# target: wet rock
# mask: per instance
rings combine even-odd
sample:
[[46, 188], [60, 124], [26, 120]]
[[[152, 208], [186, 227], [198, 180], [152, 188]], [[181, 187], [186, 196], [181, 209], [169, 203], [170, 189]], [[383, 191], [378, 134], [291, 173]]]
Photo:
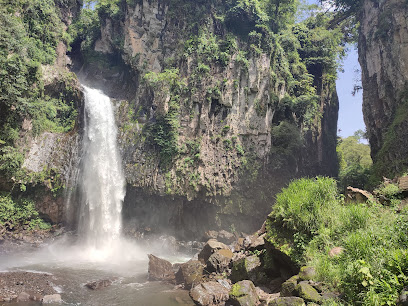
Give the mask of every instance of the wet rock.
[[231, 233], [224, 230], [221, 230], [218, 234], [218, 240], [226, 244], [230, 244], [234, 242], [235, 241], [235, 237], [234, 234]]
[[184, 288], [186, 289], [190, 289], [196, 284], [202, 281], [203, 275], [204, 265], [199, 261], [195, 260], [191, 260], [181, 265], [180, 265], [179, 269], [175, 276], [177, 284], [184, 284]]
[[231, 271], [231, 281], [236, 282], [243, 280], [250, 280], [256, 284], [268, 284], [268, 278], [261, 266], [260, 258], [255, 255], [251, 255], [253, 256], [248, 256], [238, 260], [234, 262]]
[[234, 305], [241, 306], [248, 306], [257, 305], [259, 302], [259, 298], [255, 287], [252, 281], [247, 280], [243, 280], [243, 281], [238, 282], [233, 285], [229, 293], [230, 297], [230, 299]]
[[218, 250], [223, 249], [229, 249], [229, 247], [223, 243], [220, 242], [214, 239], [210, 239], [206, 244], [202, 250], [198, 255], [198, 260], [199, 260], [204, 263], [206, 263], [210, 256]]
[[29, 294], [25, 292], [21, 292], [17, 297], [16, 301], [19, 302], [26, 302], [30, 300], [30, 296]]
[[299, 274], [298, 274], [300, 279], [303, 280], [311, 280], [316, 277], [316, 272], [314, 268], [309, 266], [303, 266], [305, 267], [301, 267]]
[[296, 275], [294, 276], [293, 276], [282, 284], [281, 291], [280, 293], [281, 297], [288, 297], [297, 295], [297, 293], [296, 288], [298, 283], [299, 277], [300, 276]]
[[268, 306], [302, 306], [306, 305], [304, 300], [302, 298], [296, 297], [279, 297], [269, 302]]
[[316, 289], [307, 282], [306, 281], [302, 281], [297, 285], [296, 290], [297, 291], [299, 296], [305, 300], [305, 301], [310, 302], [318, 303], [322, 301], [322, 296], [318, 293]]
[[233, 254], [231, 250], [227, 249], [221, 249], [212, 254], [209, 258], [207, 262], [207, 268], [208, 272], [217, 272], [221, 273], [228, 269], [232, 260], [233, 256]]
[[43, 295], [39, 294], [40, 293], [36, 293], [30, 296], [30, 300], [35, 301], [41, 302], [43, 298]]
[[221, 304], [227, 301], [229, 297], [228, 289], [219, 283], [214, 281], [202, 283], [190, 290], [190, 295], [193, 300], [196, 304], [205, 306], [210, 305], [216, 305]]
[[110, 286], [112, 284], [112, 280], [108, 279], [104, 279], [106, 280], [99, 280], [90, 282], [85, 285], [87, 287], [90, 289], [95, 290], [99, 290], [106, 287]]
[[175, 274], [171, 263], [163, 259], [157, 257], [151, 254], [148, 255], [149, 260], [148, 269], [148, 279], [152, 281], [174, 281], [175, 279]]
[[43, 305], [44, 304], [53, 303], [62, 303], [62, 300], [60, 294], [53, 294], [51, 295], [45, 295], [42, 300]]

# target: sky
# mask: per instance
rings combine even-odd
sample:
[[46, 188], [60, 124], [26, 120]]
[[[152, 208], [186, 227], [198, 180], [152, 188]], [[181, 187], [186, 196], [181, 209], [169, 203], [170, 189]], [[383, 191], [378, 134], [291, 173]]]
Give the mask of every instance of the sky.
[[[344, 138], [353, 135], [355, 131], [360, 129], [364, 131], [365, 129], [365, 125], [362, 112], [362, 89], [354, 96], [352, 94], [353, 89], [357, 79], [361, 78], [359, 71], [357, 74], [356, 70], [360, 71], [360, 66], [358, 60], [358, 56], [357, 49], [353, 46], [349, 46], [348, 49], [347, 57], [343, 59], [343, 68], [344, 72], [338, 72], [338, 78], [336, 85], [339, 98], [340, 109], [339, 110], [338, 131], [338, 135]], [[310, 4], [317, 4], [319, 0], [306, 0]]]

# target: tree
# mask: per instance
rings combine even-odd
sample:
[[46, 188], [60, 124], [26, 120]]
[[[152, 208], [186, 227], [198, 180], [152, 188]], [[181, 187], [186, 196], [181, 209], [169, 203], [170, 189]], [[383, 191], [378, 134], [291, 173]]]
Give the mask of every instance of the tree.
[[354, 135], [340, 140], [337, 147], [337, 151], [338, 155], [340, 168], [339, 175], [340, 187], [344, 189], [348, 186], [351, 185], [358, 188], [364, 188], [368, 181], [369, 172], [372, 162], [370, 155], [370, 146], [360, 142], [365, 137], [365, 133], [359, 129]]

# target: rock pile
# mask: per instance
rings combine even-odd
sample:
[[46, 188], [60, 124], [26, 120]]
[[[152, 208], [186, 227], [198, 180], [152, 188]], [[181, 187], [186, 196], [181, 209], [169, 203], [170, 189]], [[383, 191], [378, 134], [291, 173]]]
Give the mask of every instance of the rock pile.
[[[219, 233], [214, 231], [207, 232], [207, 242], [196, 258], [182, 264], [171, 265], [171, 263], [149, 254], [149, 279], [168, 281], [190, 291], [190, 296], [197, 305], [235, 305], [239, 306], [266, 305], [291, 305], [322, 304], [324, 300], [336, 296], [327, 292], [324, 284], [313, 281], [316, 275], [313, 267], [303, 267], [299, 270], [293, 262], [285, 255], [271, 245], [266, 239], [266, 231], [264, 227], [256, 233], [242, 237], [236, 237], [232, 240], [218, 241]], [[231, 237], [231, 236], [223, 232], [223, 237]]]

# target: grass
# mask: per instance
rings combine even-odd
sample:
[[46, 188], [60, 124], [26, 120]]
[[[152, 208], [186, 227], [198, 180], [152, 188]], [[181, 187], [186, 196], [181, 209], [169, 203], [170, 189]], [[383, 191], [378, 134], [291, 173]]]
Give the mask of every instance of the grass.
[[[356, 305], [394, 305], [402, 289], [408, 285], [408, 239], [406, 235], [408, 227], [408, 212], [397, 213], [392, 209], [376, 204], [352, 204], [346, 205], [337, 191], [337, 182], [329, 178], [318, 177], [314, 179], [301, 179], [293, 182], [277, 196], [276, 203], [268, 219], [268, 239], [273, 243], [279, 242], [299, 265], [310, 265], [316, 268], [318, 280], [323, 281], [336, 290], [340, 290], [344, 295], [345, 303]], [[331, 257], [327, 254], [334, 247], [341, 247], [345, 250], [339, 256]]]

